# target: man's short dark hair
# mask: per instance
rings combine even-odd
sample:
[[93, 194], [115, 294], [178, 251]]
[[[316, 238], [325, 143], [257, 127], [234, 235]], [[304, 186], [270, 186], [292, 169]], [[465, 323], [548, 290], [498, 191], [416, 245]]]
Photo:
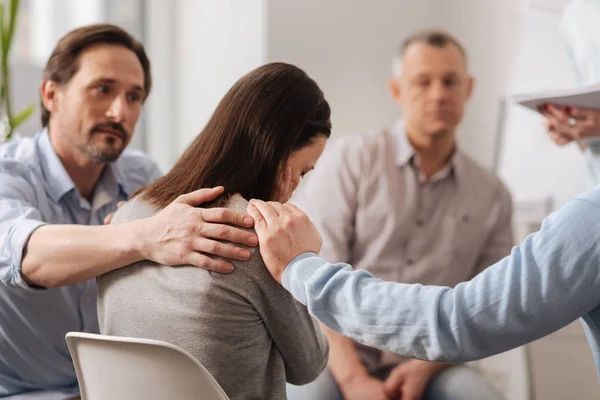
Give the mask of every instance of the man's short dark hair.
[[443, 48], [448, 45], [452, 45], [456, 47], [464, 57], [466, 60], [467, 55], [463, 45], [455, 38], [451, 35], [442, 31], [432, 30], [418, 32], [410, 36], [404, 41], [400, 50], [400, 56], [403, 56], [406, 51], [412, 44], [419, 43], [424, 43], [436, 47]]
[[[96, 24], [82, 27], [71, 31], [62, 37], [54, 49], [43, 71], [42, 79], [55, 81], [60, 85], [66, 85], [79, 70], [79, 56], [82, 51], [96, 44], [113, 44], [122, 46], [134, 52], [141, 64], [144, 72], [144, 101], [149, 95], [152, 83], [150, 67], [150, 62], [142, 44], [120, 27], [109, 24]], [[49, 125], [50, 113], [41, 102], [41, 120], [43, 128]]]

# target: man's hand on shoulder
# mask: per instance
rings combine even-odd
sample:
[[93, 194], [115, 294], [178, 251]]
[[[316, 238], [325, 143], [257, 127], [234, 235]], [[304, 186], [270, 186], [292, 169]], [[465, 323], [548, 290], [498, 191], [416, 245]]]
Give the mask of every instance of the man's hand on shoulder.
[[258, 235], [260, 250], [264, 262], [272, 276], [280, 283], [285, 269], [292, 260], [299, 255], [308, 252], [319, 253], [322, 245], [322, 239], [316, 228], [305, 213], [292, 204], [283, 204], [275, 202], [265, 202], [258, 200], [251, 200], [248, 209], [249, 214], [254, 218], [256, 231]]
[[250, 258], [250, 251], [221, 241], [231, 242], [255, 247], [258, 243], [256, 235], [238, 227], [251, 228], [254, 223], [252, 217], [241, 211], [224, 208], [196, 208], [202, 204], [218, 198], [223, 192], [222, 186], [210, 189], [202, 189], [180, 196], [168, 206], [152, 217], [134, 222], [135, 246], [143, 259], [147, 259], [166, 265], [180, 265], [189, 264], [217, 272], [230, 272], [234, 269], [231, 263], [211, 258], [207, 254], [235, 260], [246, 260]]

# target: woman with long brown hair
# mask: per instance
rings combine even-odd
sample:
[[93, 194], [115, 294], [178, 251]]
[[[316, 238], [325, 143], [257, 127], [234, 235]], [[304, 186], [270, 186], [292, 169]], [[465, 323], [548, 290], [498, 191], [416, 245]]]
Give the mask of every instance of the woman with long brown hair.
[[[285, 399], [285, 383], [302, 384], [313, 381], [326, 366], [328, 350], [326, 338], [302, 305], [294, 300], [269, 274], [257, 249], [251, 247], [252, 256], [249, 261], [233, 262], [235, 269], [231, 274], [223, 275], [189, 266], [169, 267], [146, 260], [99, 277], [99, 320], [102, 334], [158, 339], [172, 343], [190, 352], [207, 368], [232, 399]], [[181, 157], [170, 172], [136, 194], [115, 213], [112, 223], [121, 223], [152, 216], [179, 196], [199, 188], [222, 185], [225, 193], [211, 205], [245, 210], [249, 199], [287, 201], [303, 175], [311, 170], [319, 157], [331, 132], [330, 108], [317, 84], [298, 68], [285, 63], [271, 63], [256, 69], [240, 79], [223, 98], [206, 126]]]

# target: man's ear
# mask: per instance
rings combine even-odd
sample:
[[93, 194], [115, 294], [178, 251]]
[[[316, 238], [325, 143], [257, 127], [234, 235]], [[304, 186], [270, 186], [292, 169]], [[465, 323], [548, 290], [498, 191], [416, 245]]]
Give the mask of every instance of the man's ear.
[[472, 95], [475, 83], [475, 79], [471, 76], [468, 77], [467, 86], [467, 94], [466, 92], [467, 99], [470, 99]]
[[399, 79], [394, 77], [392, 77], [389, 81], [389, 86], [391, 95], [394, 100], [397, 104], [401, 104], [401, 98], [402, 90]]
[[58, 111], [58, 97], [57, 93], [59, 87], [56, 81], [45, 79], [47, 80], [43, 80], [40, 86], [40, 90], [41, 100], [43, 105], [50, 113]]

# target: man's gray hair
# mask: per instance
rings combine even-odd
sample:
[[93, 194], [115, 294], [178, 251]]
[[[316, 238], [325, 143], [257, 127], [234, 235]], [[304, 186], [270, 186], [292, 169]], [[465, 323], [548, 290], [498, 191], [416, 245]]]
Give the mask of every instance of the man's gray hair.
[[392, 72], [394, 77], [399, 78], [401, 75], [401, 63], [403, 56], [408, 48], [415, 43], [422, 43], [441, 48], [451, 45], [455, 46], [460, 52], [466, 60], [467, 59], [467, 55], [463, 45], [453, 36], [445, 32], [437, 30], [428, 30], [426, 31], [421, 31], [408, 37], [402, 44], [398, 53], [394, 56], [392, 66]]

